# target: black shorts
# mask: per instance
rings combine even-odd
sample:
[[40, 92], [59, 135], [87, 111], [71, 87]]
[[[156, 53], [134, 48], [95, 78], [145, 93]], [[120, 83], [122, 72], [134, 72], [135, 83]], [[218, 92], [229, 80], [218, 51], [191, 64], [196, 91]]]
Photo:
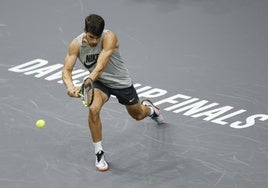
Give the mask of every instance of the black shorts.
[[110, 88], [106, 86], [100, 82], [99, 81], [95, 81], [94, 84], [94, 88], [97, 88], [104, 92], [108, 97], [109, 99], [110, 95], [114, 95], [118, 100], [119, 103], [125, 105], [130, 105], [137, 104], [139, 100], [137, 93], [135, 89], [132, 84], [130, 87], [126, 88], [118, 89]]

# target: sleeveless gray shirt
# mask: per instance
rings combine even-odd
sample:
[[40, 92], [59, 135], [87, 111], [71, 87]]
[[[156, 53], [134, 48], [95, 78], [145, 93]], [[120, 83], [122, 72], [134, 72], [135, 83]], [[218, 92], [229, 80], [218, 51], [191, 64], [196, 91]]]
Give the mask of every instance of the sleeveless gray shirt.
[[[132, 83], [128, 70], [125, 65], [120, 55], [119, 50], [118, 50], [114, 52], [110, 58], [108, 63], [102, 74], [98, 79], [100, 82], [109, 87], [112, 88], [118, 89], [130, 87]], [[84, 33], [80, 34], [77, 38], [80, 49], [80, 52], [78, 57], [80, 61], [84, 66], [90, 73], [96, 66], [98, 57], [102, 49], [102, 43], [104, 35], [108, 32], [108, 30], [104, 30], [102, 34], [101, 38], [97, 45], [98, 46], [93, 47], [89, 46], [86, 46], [82, 44], [82, 40]]]

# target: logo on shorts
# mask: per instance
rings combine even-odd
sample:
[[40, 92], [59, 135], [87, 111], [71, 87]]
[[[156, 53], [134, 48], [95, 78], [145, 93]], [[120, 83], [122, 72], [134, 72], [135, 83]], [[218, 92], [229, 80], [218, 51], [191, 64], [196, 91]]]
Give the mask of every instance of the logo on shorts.
[[135, 99], [135, 97], [129, 100], [130, 103], [134, 101]]

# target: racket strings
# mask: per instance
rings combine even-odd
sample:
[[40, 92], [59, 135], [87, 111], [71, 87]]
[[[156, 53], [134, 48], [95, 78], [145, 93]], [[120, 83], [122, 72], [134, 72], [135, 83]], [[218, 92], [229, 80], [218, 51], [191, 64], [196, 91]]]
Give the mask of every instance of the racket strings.
[[[81, 89], [79, 93], [79, 94], [82, 98], [82, 103], [85, 105], [83, 106], [87, 106], [87, 107], [91, 105], [93, 103], [94, 95], [94, 89], [92, 79], [88, 77], [88, 78], [85, 79], [81, 87]], [[88, 79], [90, 81], [90, 85], [87, 87], [85, 87], [85, 83]]]

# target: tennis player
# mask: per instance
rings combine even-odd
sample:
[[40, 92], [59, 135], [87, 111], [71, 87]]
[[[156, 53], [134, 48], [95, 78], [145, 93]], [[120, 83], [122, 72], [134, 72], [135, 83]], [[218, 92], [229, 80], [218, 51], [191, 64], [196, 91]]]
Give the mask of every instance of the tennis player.
[[71, 97], [79, 97], [78, 92], [79, 94], [80, 87], [75, 86], [72, 79], [72, 72], [78, 58], [85, 68], [90, 72], [89, 77], [93, 80], [95, 89], [93, 104], [89, 108], [88, 119], [88, 123], [93, 143], [95, 150], [96, 160], [95, 164], [98, 171], [105, 171], [109, 169], [109, 167], [104, 157], [104, 151], [102, 145], [102, 123], [100, 117], [100, 112], [103, 106], [109, 99], [110, 95], [115, 95], [119, 103], [125, 106], [131, 117], [137, 120], [141, 120], [148, 116], [150, 117], [159, 124], [163, 123], [163, 118], [161, 110], [157, 107], [153, 105], [151, 101], [147, 99], [140, 102], [127, 68], [120, 55], [119, 50], [119, 42], [116, 34], [109, 30], [104, 30], [105, 22], [101, 16], [95, 14], [91, 14], [85, 18], [85, 23], [84, 32], [71, 41], [64, 63], [64, 66], [62, 70], [62, 78], [67, 90], [67, 94]]

